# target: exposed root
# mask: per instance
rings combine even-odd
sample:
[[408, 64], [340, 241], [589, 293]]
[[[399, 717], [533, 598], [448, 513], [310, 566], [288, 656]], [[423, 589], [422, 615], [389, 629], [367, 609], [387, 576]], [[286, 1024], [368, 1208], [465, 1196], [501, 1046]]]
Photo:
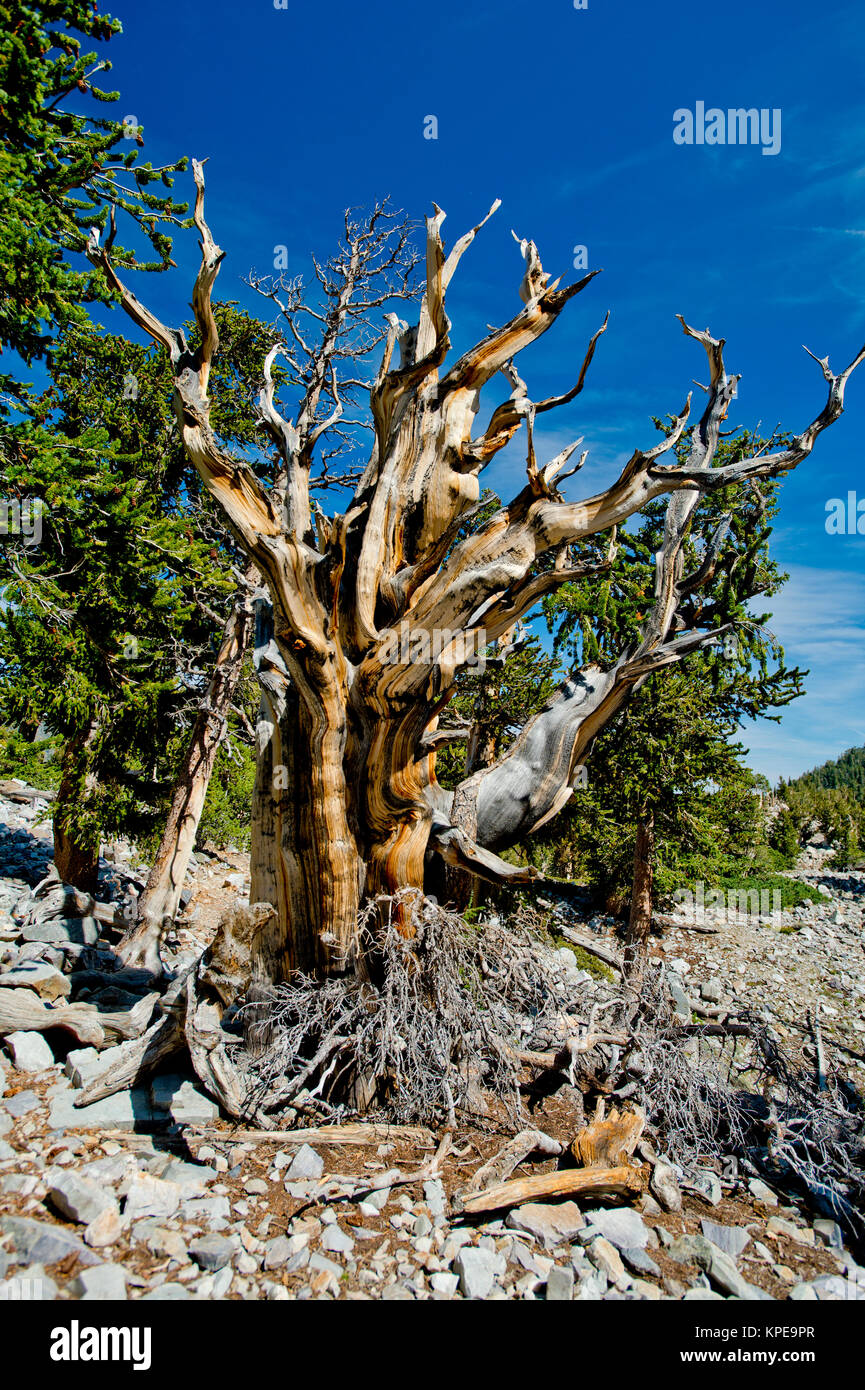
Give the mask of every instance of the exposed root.
[[[559, 964], [538, 936], [514, 932], [499, 922], [477, 929], [414, 890], [403, 890], [392, 898], [381, 897], [365, 909], [359, 925], [366, 949], [374, 950], [379, 964], [377, 983], [340, 979], [321, 983], [303, 975], [272, 989], [248, 1006], [247, 1035], [257, 1108], [269, 1110], [317, 1099], [349, 1108], [358, 1080], [366, 1079], [378, 1103], [397, 1121], [442, 1119], [452, 1124], [457, 1110], [471, 1110], [479, 1084], [503, 1098], [515, 1120], [520, 1119], [521, 1045], [554, 1041], [561, 1048], [579, 1028], [578, 1004]], [[397, 908], [410, 915], [417, 934], [409, 941], [392, 925]]]

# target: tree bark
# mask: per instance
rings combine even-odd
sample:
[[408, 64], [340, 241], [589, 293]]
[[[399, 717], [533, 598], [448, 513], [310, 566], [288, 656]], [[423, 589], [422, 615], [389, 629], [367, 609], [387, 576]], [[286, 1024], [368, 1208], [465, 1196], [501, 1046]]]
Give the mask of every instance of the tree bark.
[[638, 822], [634, 858], [633, 882], [629, 920], [623, 957], [623, 971], [626, 981], [638, 989], [645, 972], [652, 919], [655, 832], [653, 811], [649, 810], [644, 813]]
[[76, 820], [86, 796], [95, 789], [96, 779], [92, 766], [94, 744], [98, 734], [98, 726], [93, 723], [78, 736], [68, 741], [63, 751], [62, 772], [53, 815], [54, 862], [61, 881], [97, 897], [99, 861], [99, 839], [85, 829], [80, 829]]
[[118, 954], [126, 965], [141, 965], [160, 975], [162, 969], [159, 953], [160, 936], [176, 915], [218, 749], [222, 741], [252, 630], [252, 611], [250, 588], [258, 572], [249, 566], [224, 627], [222, 640], [204, 699], [199, 708], [177, 780], [162, 839], [138, 903], [136, 921], [118, 946]]
[[[193, 291], [197, 346], [156, 318], [120, 280], [95, 231], [87, 248], [135, 324], [165, 348], [171, 360], [178, 425], [187, 454], [246, 556], [261, 572], [272, 602], [272, 633], [260, 647], [263, 694], [253, 826], [253, 897], [273, 904], [277, 915], [263, 929], [258, 947], [262, 974], [274, 980], [300, 968], [325, 976], [365, 967], [356, 937], [361, 899], [426, 885], [429, 854], [495, 883], [527, 882], [537, 871], [507, 863], [495, 853], [534, 833], [563, 807], [594, 738], [650, 673], [713, 641], [727, 629], [700, 622], [703, 604], [687, 605], [714, 574], [729, 520], [699, 546], [697, 570], [685, 575], [686, 546], [696, 506], [711, 491], [785, 474], [809, 455], [817, 438], [843, 411], [845, 386], [865, 349], [838, 375], [819, 362], [829, 390], [824, 408], [787, 447], [716, 467], [716, 445], [739, 378], [725, 372], [722, 341], [682, 323], [685, 334], [703, 347], [710, 365], [705, 408], [692, 430], [685, 464], [665, 460], [689, 427], [690, 396], [659, 444], [633, 453], [617, 480], [603, 492], [572, 504], [559, 491], [574, 444], [540, 467], [533, 447], [535, 416], [570, 402], [580, 393], [607, 319], [591, 338], [575, 385], [561, 394], [534, 402], [514, 366], [515, 355], [546, 333], [597, 272], [563, 288], [551, 282], [532, 241], [519, 243], [525, 266], [517, 313], [448, 366], [451, 323], [444, 309], [448, 284], [483, 221], [444, 252], [441, 209], [426, 220], [426, 289], [413, 327], [391, 315], [380, 371], [368, 391], [375, 441], [346, 513], [327, 517], [312, 504], [310, 472], [315, 444], [341, 417], [339, 344], [361, 313], [383, 305], [362, 268], [373, 233], [348, 230], [316, 352], [297, 327], [265, 357], [260, 410], [278, 457], [271, 486], [247, 462], [224, 451], [211, 425], [210, 374], [218, 337], [210, 296], [223, 256], [205, 220], [202, 165], [193, 160], [201, 260]], [[592, 664], [573, 672], [502, 756], [448, 793], [435, 779], [437, 724], [454, 692], [457, 674], [482, 645], [495, 642], [559, 585], [608, 569], [617, 527], [651, 500], [669, 496], [653, 604], [634, 640], [608, 670]], [[480, 472], [526, 424], [526, 484], [514, 499], [473, 527], [481, 490]], [[301, 405], [290, 421], [278, 413], [271, 367], [280, 352], [301, 385]], [[514, 389], [480, 435], [472, 435], [484, 387], [501, 371]], [[570, 549], [603, 534], [607, 558], [573, 565]], [[637, 902], [651, 897], [651, 845], [645, 846]], [[350, 367], [343, 389], [359, 385]]]

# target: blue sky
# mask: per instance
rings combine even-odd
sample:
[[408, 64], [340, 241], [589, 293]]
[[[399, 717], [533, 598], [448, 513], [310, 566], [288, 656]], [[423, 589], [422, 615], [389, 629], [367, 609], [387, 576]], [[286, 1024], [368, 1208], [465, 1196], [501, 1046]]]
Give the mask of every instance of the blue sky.
[[[537, 440], [542, 458], [581, 433], [592, 452], [569, 496], [587, 495], [611, 480], [636, 445], [654, 442], [650, 417], [679, 409], [694, 378], [705, 379], [703, 353], [682, 335], [675, 313], [727, 340], [727, 369], [742, 374], [734, 423], [800, 430], [823, 406], [824, 382], [802, 343], [840, 369], [865, 342], [865, 15], [857, 3], [732, 0], [702, 9], [632, 0], [592, 0], [580, 11], [568, 0], [440, 0], [434, 7], [384, 0], [275, 7], [273, 0], [119, 0], [108, 7], [126, 30], [110, 47], [123, 110], [140, 120], [154, 163], [183, 153], [208, 158], [208, 220], [226, 255], [217, 292], [252, 304], [239, 276], [272, 269], [275, 245], [287, 245], [293, 270], [304, 270], [309, 249], [327, 253], [338, 235], [345, 206], [368, 204], [385, 194], [418, 219], [436, 202], [447, 211], [444, 238], [450, 244], [500, 197], [504, 204], [464, 257], [447, 299], [456, 351], [515, 311], [522, 268], [510, 229], [537, 241], [547, 271], [570, 276], [575, 245], [587, 246], [589, 267], [605, 269], [544, 339], [520, 357], [520, 369], [535, 397], [572, 385], [590, 334], [613, 311], [584, 392]], [[826, 534], [826, 503], [851, 491], [865, 499], [865, 364], [849, 387], [847, 412], [783, 486], [773, 548], [791, 580], [774, 602], [773, 627], [791, 662], [810, 667], [806, 696], [785, 711], [783, 722], [745, 730], [751, 764], [771, 777], [794, 774], [865, 740], [865, 536]], [[781, 110], [781, 149], [765, 156], [759, 145], [675, 145], [673, 112], [715, 107]], [[176, 244], [177, 273], [148, 280], [141, 292], [173, 323], [185, 317], [197, 248], [192, 235]], [[522, 456], [512, 450], [485, 479], [506, 496], [521, 486]], [[438, 139], [424, 139], [424, 120], [437, 116]]]

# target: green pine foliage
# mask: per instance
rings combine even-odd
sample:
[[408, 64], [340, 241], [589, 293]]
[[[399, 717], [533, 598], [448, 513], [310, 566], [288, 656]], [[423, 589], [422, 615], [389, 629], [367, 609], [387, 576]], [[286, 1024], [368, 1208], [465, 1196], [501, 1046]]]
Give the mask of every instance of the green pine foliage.
[[[59, 331], [89, 327], [88, 305], [109, 302], [112, 295], [101, 272], [89, 267], [83, 253], [92, 228], [108, 236], [111, 205], [127, 216], [137, 244], [148, 248], [142, 261], [133, 250], [116, 243], [113, 254], [117, 264], [161, 271], [170, 264], [170, 229], [186, 224], [186, 205], [174, 202], [169, 191], [176, 173], [187, 166], [185, 158], [161, 167], [140, 160], [143, 131], [110, 116], [119, 95], [100, 85], [111, 64], [105, 55], [106, 44], [121, 31], [120, 23], [80, 0], [0, 0], [0, 183], [5, 191], [0, 209], [0, 347], [12, 349], [28, 364], [45, 356]], [[16, 382], [6, 375], [2, 388], [14, 395]]]

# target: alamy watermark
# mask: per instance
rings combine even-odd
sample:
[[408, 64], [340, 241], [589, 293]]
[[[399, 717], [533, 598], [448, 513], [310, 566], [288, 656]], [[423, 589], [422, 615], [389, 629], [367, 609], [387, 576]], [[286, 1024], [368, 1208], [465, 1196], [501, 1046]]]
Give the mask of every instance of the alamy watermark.
[[722, 920], [731, 925], [743, 924], [752, 919], [770, 920], [775, 925], [780, 923], [782, 916], [782, 902], [780, 890], [756, 889], [735, 888], [727, 889], [711, 888], [707, 891], [703, 881], [696, 881], [693, 892], [690, 888], [676, 889], [672, 895], [674, 902], [687, 921], [693, 925], [702, 925], [706, 920], [706, 913], [710, 912], [712, 921]]
[[697, 101], [693, 111], [688, 108], [679, 108], [673, 114], [674, 127], [672, 140], [678, 145], [762, 145], [762, 155], [776, 155], [780, 152], [782, 112], [780, 108], [738, 108], [725, 110], [713, 107], [707, 109], [704, 101]]
[[389, 632], [377, 655], [383, 664], [409, 664], [434, 665], [445, 655], [457, 665], [467, 666], [482, 674], [486, 665], [485, 653], [488, 641], [484, 628], [459, 631], [435, 628], [431, 632], [421, 628], [413, 628], [405, 618], [399, 628]]
[[131, 1362], [134, 1371], [148, 1370], [152, 1362], [152, 1329], [148, 1327], [81, 1326], [74, 1318], [68, 1327], [55, 1327], [51, 1332], [50, 1357], [51, 1361], [80, 1362]]
[[847, 494], [846, 500], [839, 498], [830, 498], [825, 505], [825, 509], [828, 514], [825, 521], [825, 531], [831, 535], [865, 535], [865, 498], [858, 499], [856, 492], [851, 490]]
[[41, 543], [43, 527], [43, 515], [46, 509], [43, 499], [28, 497], [21, 499], [0, 497], [0, 539], [11, 537], [20, 537], [26, 547], [36, 547]]

